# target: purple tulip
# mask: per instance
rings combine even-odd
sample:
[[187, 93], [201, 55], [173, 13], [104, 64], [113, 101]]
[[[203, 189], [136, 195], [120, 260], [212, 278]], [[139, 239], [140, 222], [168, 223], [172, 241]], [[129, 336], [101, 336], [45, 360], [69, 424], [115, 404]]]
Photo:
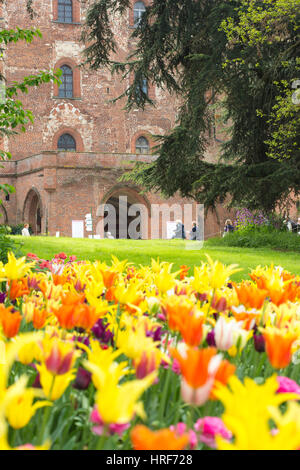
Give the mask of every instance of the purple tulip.
[[113, 338], [113, 334], [112, 332], [108, 330], [108, 325], [104, 324], [102, 319], [99, 319], [91, 330], [97, 339], [98, 339], [102, 342], [106, 343], [112, 342]]
[[212, 346], [214, 347], [216, 346], [215, 339], [215, 334], [214, 330], [213, 330], [209, 332], [206, 337], [206, 341], [208, 345], [208, 346]]
[[260, 353], [265, 352], [265, 340], [263, 336], [264, 335], [255, 335], [253, 336], [254, 340], [254, 346], [256, 351]]
[[76, 378], [73, 384], [73, 386], [75, 389], [82, 390], [86, 390], [88, 387], [91, 381], [91, 373], [83, 368], [82, 367], [78, 367]]

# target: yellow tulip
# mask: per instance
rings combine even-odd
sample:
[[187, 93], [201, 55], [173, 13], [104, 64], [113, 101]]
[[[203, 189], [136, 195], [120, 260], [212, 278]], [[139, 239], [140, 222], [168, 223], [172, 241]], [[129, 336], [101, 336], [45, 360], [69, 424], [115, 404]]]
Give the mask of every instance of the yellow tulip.
[[223, 386], [218, 386], [215, 392], [215, 396], [224, 404], [225, 411], [222, 417], [224, 423], [234, 436], [234, 443], [230, 443], [219, 436], [216, 437], [217, 447], [221, 450], [280, 450], [295, 449], [300, 446], [300, 433], [296, 432], [296, 427], [295, 423], [290, 423], [281, 430], [283, 431], [275, 435], [271, 434], [269, 423], [274, 414], [272, 411], [274, 407], [278, 408], [283, 402], [299, 398], [299, 396], [293, 393], [276, 393], [278, 388], [278, 383], [275, 375], [267, 379], [263, 385], [259, 385], [251, 379], [246, 378], [243, 384], [236, 376], [232, 376], [229, 380], [230, 389]]
[[48, 370], [44, 364], [35, 366], [40, 374], [40, 382], [45, 395], [49, 400], [54, 401], [60, 398], [76, 375], [76, 370], [74, 369], [69, 370], [67, 373], [59, 375], [54, 375], [50, 372]]
[[142, 403], [138, 401], [144, 391], [152, 385], [156, 377], [156, 373], [154, 372], [145, 377], [144, 379], [130, 381], [124, 384], [116, 386], [114, 382], [110, 383], [108, 379], [104, 388], [103, 386], [97, 393], [96, 398], [97, 409], [100, 415], [105, 424], [117, 423], [118, 424], [125, 424], [131, 421], [136, 414], [144, 419], [145, 419], [145, 414]]
[[0, 269], [0, 282], [7, 280], [17, 280], [22, 278], [28, 274], [31, 270], [31, 268], [35, 266], [35, 262], [26, 262], [26, 257], [19, 258], [17, 259], [11, 251], [7, 256], [8, 257], [8, 261], [4, 266], [1, 262]]
[[41, 390], [29, 388], [25, 388], [28, 379], [24, 376], [19, 379], [19, 381], [12, 385], [6, 392], [4, 403], [5, 411], [5, 415], [10, 425], [15, 429], [20, 429], [27, 425], [30, 420], [34, 415], [37, 409], [47, 406], [52, 406], [52, 403], [44, 400], [33, 403], [34, 398], [39, 397], [45, 398]]

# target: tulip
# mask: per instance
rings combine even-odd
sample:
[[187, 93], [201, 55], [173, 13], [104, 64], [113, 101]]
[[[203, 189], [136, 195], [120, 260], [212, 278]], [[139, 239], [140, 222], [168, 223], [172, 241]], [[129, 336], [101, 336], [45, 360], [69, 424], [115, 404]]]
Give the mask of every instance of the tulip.
[[[97, 434], [98, 435], [102, 435], [105, 431], [105, 425], [98, 411], [97, 406], [95, 406], [91, 414], [90, 419], [92, 423], [97, 424], [97, 425], [92, 428], [93, 433]], [[121, 437], [124, 432], [130, 427], [130, 423], [120, 424], [116, 423], [112, 423], [108, 426], [107, 430], [110, 435], [117, 434]]]
[[35, 413], [37, 409], [47, 406], [51, 406], [52, 403], [45, 401], [37, 401], [34, 405], [33, 402], [34, 397], [38, 395], [38, 390], [30, 389], [25, 389], [20, 392], [15, 394], [9, 401], [5, 409], [5, 413], [8, 421], [10, 425], [15, 429], [19, 429], [25, 427], [28, 423]]
[[207, 416], [207, 417], [199, 419], [198, 420], [195, 425], [195, 430], [199, 435], [199, 440], [208, 446], [208, 447], [215, 448], [217, 447], [215, 437], [218, 435], [222, 437], [226, 440], [230, 440], [232, 438], [232, 434], [225, 426], [223, 422], [220, 418], [216, 417], [211, 417]]
[[182, 450], [186, 448], [189, 442], [189, 436], [186, 434], [178, 436], [176, 432], [172, 431], [169, 429], [162, 429], [156, 432], [152, 431], [145, 426], [141, 425], [136, 425], [133, 429], [131, 433], [131, 439], [134, 450]]
[[182, 422], [181, 422], [176, 425], [172, 425], [170, 426], [170, 430], [174, 432], [179, 436], [183, 436], [187, 434], [188, 434], [189, 438], [189, 446], [191, 450], [195, 449], [197, 447], [198, 441], [196, 433], [192, 429], [188, 430], [186, 424]]
[[88, 371], [81, 367], [78, 367], [76, 378], [73, 384], [73, 386], [75, 389], [82, 390], [86, 390], [88, 387], [91, 381], [91, 376], [92, 374]]
[[1, 305], [0, 303], [0, 323], [2, 327], [4, 335], [8, 338], [12, 338], [16, 336], [18, 334], [20, 326], [22, 319], [22, 317], [19, 312], [14, 312], [12, 307], [5, 308], [2, 303]]
[[216, 346], [215, 337], [215, 333], [213, 329], [212, 331], [208, 332], [206, 336], [206, 341], [208, 346], [216, 347], [214, 346]]
[[293, 380], [287, 377], [281, 376], [277, 376], [277, 379], [279, 386], [277, 390], [277, 393], [295, 393], [300, 396], [300, 386]]
[[222, 316], [220, 316], [216, 323], [214, 330], [214, 337], [216, 345], [219, 350], [225, 351], [231, 348], [234, 344], [234, 337], [233, 333], [237, 326], [237, 322], [233, 319], [228, 321]]
[[256, 351], [260, 353], [265, 352], [265, 340], [263, 335], [255, 335], [253, 336], [254, 340], [254, 346]]
[[297, 338], [296, 334], [286, 329], [282, 330], [275, 328], [267, 328], [263, 330], [263, 334], [266, 344], [266, 350], [269, 360], [271, 364], [274, 368], [279, 369], [287, 367], [291, 361], [292, 355], [292, 348], [293, 344]]

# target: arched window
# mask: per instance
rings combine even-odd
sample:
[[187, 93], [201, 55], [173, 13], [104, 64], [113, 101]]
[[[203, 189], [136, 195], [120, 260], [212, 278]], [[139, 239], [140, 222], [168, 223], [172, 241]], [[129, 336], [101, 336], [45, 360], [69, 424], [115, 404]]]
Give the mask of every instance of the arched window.
[[138, 103], [141, 97], [142, 97], [142, 93], [148, 96], [148, 82], [146, 78], [142, 77], [137, 83], [136, 88], [137, 101]]
[[136, 141], [136, 153], [139, 154], [149, 154], [150, 148], [148, 140], [145, 137], [141, 136]]
[[65, 23], [72, 23], [73, 21], [73, 15], [72, 0], [58, 0], [58, 21]]
[[58, 144], [57, 146], [59, 151], [76, 151], [76, 142], [74, 138], [69, 134], [66, 133], [66, 134], [61, 135], [58, 140]]
[[59, 97], [64, 98], [72, 98], [73, 96], [73, 73], [72, 69], [68, 66], [64, 65], [59, 68], [62, 70], [62, 74], [61, 79], [62, 83], [60, 87], [59, 88]]
[[139, 1], [134, 4], [134, 26], [136, 27], [138, 26], [140, 22], [142, 17], [146, 10], [146, 8], [143, 2], [141, 1]]

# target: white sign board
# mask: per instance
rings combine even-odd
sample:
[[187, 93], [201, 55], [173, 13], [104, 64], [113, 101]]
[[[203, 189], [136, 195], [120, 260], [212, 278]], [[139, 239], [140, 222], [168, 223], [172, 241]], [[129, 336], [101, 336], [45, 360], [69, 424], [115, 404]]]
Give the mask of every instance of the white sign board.
[[177, 224], [178, 223], [169, 221], [168, 223], [167, 221], [167, 239], [172, 239], [174, 237], [176, 230]]
[[84, 221], [78, 220], [72, 220], [72, 237], [75, 238], [84, 238]]

